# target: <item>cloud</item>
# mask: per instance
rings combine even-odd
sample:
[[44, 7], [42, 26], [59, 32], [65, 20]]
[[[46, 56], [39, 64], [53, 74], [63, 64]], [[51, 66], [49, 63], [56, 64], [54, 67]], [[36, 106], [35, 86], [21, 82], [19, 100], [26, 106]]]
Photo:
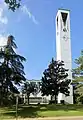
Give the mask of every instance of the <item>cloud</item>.
[[4, 8], [0, 8], [0, 23], [5, 24], [9, 23], [8, 22], [8, 18], [7, 17], [2, 14], [4, 14], [3, 9]]
[[38, 22], [35, 17], [29, 10], [26, 6], [27, 5], [25, 5], [21, 7], [21, 11], [26, 14], [27, 14], [30, 19], [36, 24], [38, 24]]
[[2, 36], [4, 35], [0, 34], [0, 47], [6, 45], [7, 43], [7, 36]]
[[2, 7], [6, 7], [8, 5], [3, 1], [5, 0], [0, 0], [0, 6]]

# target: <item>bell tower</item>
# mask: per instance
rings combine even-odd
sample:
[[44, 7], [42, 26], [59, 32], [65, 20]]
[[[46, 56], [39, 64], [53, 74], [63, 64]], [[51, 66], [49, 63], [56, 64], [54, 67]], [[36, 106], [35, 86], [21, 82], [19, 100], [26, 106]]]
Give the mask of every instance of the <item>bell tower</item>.
[[[57, 56], [57, 60], [63, 60], [65, 65], [65, 68], [69, 70], [68, 73], [68, 78], [72, 80], [72, 71], [71, 73], [72, 69], [72, 65], [71, 50], [71, 45], [70, 30], [70, 11], [65, 9], [59, 9], [56, 16], [56, 48]], [[59, 93], [58, 98], [58, 102], [59, 104], [61, 100], [63, 100], [68, 103], [73, 104], [73, 88], [71, 84], [70, 86], [70, 96], [67, 97], [61, 93]]]

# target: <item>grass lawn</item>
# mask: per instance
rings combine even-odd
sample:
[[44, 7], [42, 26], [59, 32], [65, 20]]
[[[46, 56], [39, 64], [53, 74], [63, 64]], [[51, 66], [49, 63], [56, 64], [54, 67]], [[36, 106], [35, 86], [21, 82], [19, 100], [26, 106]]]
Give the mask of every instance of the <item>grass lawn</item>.
[[[32, 105], [28, 106], [20, 106], [18, 109], [18, 117], [21, 118], [36, 117], [54, 117], [58, 116], [56, 117], [61, 116], [83, 116], [83, 105]], [[15, 107], [7, 108], [9, 107], [2, 107], [4, 108], [0, 108], [0, 120], [5, 120], [15, 118], [16, 113], [15, 112]]]

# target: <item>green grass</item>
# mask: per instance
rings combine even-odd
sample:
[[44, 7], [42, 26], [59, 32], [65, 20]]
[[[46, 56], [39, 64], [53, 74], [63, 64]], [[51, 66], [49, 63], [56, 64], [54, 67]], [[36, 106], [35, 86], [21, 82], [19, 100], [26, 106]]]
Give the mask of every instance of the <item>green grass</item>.
[[[36, 105], [31, 105], [29, 106], [20, 106], [18, 109], [18, 117], [21, 118], [36, 117], [54, 117], [58, 116], [56, 117], [61, 116], [83, 116], [83, 105], [38, 105], [40, 106]], [[2, 107], [4, 108], [0, 108], [0, 120], [9, 119], [15, 118], [16, 113], [15, 112], [15, 107], [7, 108], [9, 107]]]

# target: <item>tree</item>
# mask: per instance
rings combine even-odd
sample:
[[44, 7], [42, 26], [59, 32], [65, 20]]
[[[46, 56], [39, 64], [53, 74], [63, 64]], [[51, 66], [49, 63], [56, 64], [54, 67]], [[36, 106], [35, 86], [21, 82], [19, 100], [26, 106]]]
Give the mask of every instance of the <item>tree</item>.
[[64, 68], [64, 62], [62, 61], [54, 61], [54, 60], [53, 58], [47, 69], [44, 69], [46, 70], [42, 73], [44, 74], [42, 78], [42, 88], [41, 86], [42, 95], [48, 95], [46, 96], [50, 95], [55, 96], [55, 103], [57, 103], [57, 95], [60, 93], [58, 92], [65, 94], [67, 96], [69, 96], [69, 92], [70, 94], [69, 89], [69, 85], [71, 81], [70, 79], [67, 79], [68, 75], [67, 70], [68, 72], [68, 70]]
[[12, 10], [13, 11], [14, 11], [21, 6], [20, 5], [21, 0], [4, 0], [4, 1], [8, 6], [8, 8]]
[[75, 59], [75, 62], [77, 66], [74, 70], [73, 68], [74, 79], [73, 81], [74, 87], [74, 93], [75, 99], [75, 103], [79, 103], [79, 102], [83, 103], [83, 51], [81, 51], [81, 54], [79, 58]]
[[37, 86], [34, 82], [30, 82], [30, 84], [27, 80], [24, 84], [24, 86], [22, 88], [22, 93], [27, 95], [27, 103], [29, 106], [29, 99], [30, 93], [33, 93], [33, 96], [35, 92], [36, 94], [37, 90]]
[[[75, 59], [75, 62], [77, 66], [74, 70], [73, 68], [73, 74], [76, 75], [83, 75], [83, 51], [81, 51], [81, 54], [79, 58]], [[82, 78], [81, 81], [83, 81]]]
[[0, 86], [1, 98], [0, 96], [1, 100], [0, 100], [3, 104], [3, 101], [4, 103], [3, 98], [7, 98], [6, 97], [8, 98], [8, 93], [10, 92], [15, 93], [19, 93], [18, 89], [18, 85], [19, 85], [24, 81], [26, 80], [25, 76], [23, 75], [25, 75], [24, 71], [24, 67], [22, 63], [22, 62], [26, 60], [24, 57], [17, 54], [16, 53], [14, 49], [18, 48], [17, 47], [14, 41], [14, 38], [11, 34], [8, 38], [7, 43], [7, 45], [2, 48], [1, 47], [0, 54], [0, 61], [1, 59], [0, 64]]

